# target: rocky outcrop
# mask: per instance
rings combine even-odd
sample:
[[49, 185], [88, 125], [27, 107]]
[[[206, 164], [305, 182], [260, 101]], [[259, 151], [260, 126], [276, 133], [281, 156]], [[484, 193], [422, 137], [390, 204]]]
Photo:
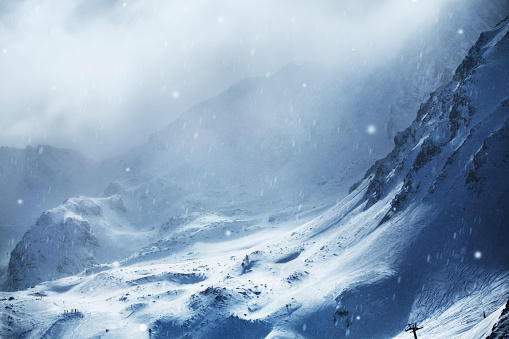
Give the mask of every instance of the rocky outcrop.
[[97, 263], [103, 262], [109, 258], [114, 258], [114, 254], [118, 249], [117, 240], [108, 238], [108, 231], [116, 229], [110, 225], [119, 224], [118, 219], [126, 210], [121, 200], [117, 195], [109, 198], [97, 199], [78, 197], [67, 199], [61, 206], [44, 212], [37, 221], [25, 234], [12, 252], [8, 268], [9, 278], [9, 288], [15, 290], [27, 288], [42, 282], [77, 274]]
[[[509, 44], [508, 23], [507, 19], [494, 30], [482, 34], [478, 41], [471, 49], [469, 54], [458, 68], [452, 81], [435, 91], [421, 107], [412, 125], [395, 137], [395, 148], [386, 158], [376, 163], [368, 172], [364, 178], [371, 178], [366, 195], [368, 208], [384, 197], [396, 187], [401, 187], [391, 204], [392, 208], [385, 221], [402, 207], [403, 202], [412, 194], [412, 201], [419, 201], [435, 192], [438, 183], [443, 182], [443, 178], [461, 177], [474, 191], [480, 192], [485, 178], [481, 173], [481, 168], [492, 167], [500, 168], [507, 157], [504, 150], [504, 141], [495, 141], [504, 137], [503, 129], [507, 122], [509, 90], [505, 84], [508, 75], [509, 61], [500, 55]], [[488, 160], [488, 150], [496, 148], [496, 160]], [[454, 163], [461, 163], [463, 168], [456, 167], [454, 171], [450, 170]]]
[[497, 339], [508, 338], [509, 336], [509, 301], [508, 301], [500, 316], [498, 321], [494, 326], [492, 330], [492, 333], [485, 339]]
[[56, 217], [49, 211], [44, 213], [16, 246], [12, 253], [9, 264], [10, 288], [15, 289], [22, 289], [33, 286], [43, 281], [55, 279], [76, 274], [95, 263], [94, 259], [95, 251], [100, 245], [90, 226], [89, 222], [78, 215], [67, 212], [61, 217]]

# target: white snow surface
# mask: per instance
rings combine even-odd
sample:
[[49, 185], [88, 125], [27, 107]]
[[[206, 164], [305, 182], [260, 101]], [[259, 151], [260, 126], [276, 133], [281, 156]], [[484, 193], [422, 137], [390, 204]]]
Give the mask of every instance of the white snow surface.
[[[397, 243], [411, 240], [401, 237], [390, 246], [386, 246], [385, 237], [396, 238], [401, 225], [398, 221], [386, 223], [381, 228], [376, 226], [385, 213], [387, 204], [395, 194], [391, 194], [369, 211], [363, 211], [362, 196], [369, 181], [365, 181], [350, 197], [316, 218], [297, 227], [267, 227], [254, 234], [230, 241], [208, 243], [198, 242], [159, 260], [116, 267], [109, 266], [99, 273], [82, 273], [75, 276], [41, 284], [32, 289], [16, 293], [16, 300], [9, 302], [20, 316], [15, 319], [21, 323], [30, 323], [29, 319], [37, 319], [37, 325], [31, 329], [30, 337], [39, 337], [49, 333], [53, 336], [94, 337], [104, 333], [107, 327], [113, 336], [130, 338], [139, 337], [138, 329], [141, 323], [153, 328], [162, 314], [181, 324], [198, 313], [202, 318], [201, 322], [213, 322], [222, 314], [230, 314], [246, 320], [269, 320], [277, 324], [274, 330], [296, 335], [295, 329], [308, 314], [326, 307], [336, 308], [334, 299], [344, 290], [351, 289], [360, 284], [369, 284], [394, 274], [393, 261], [397, 256], [393, 254], [404, 247]], [[417, 218], [425, 211], [415, 208], [405, 219]], [[77, 308], [81, 314], [65, 314], [63, 310]], [[211, 296], [206, 295], [209, 288]]]
[[[112, 160], [106, 168], [131, 168], [127, 175], [109, 186], [103, 198], [75, 197], [44, 213], [13, 250], [8, 273], [11, 291], [0, 292], [2, 302], [0, 337], [53, 338], [184, 338], [411, 338], [404, 330], [408, 322], [420, 324], [419, 338], [482, 338], [489, 335], [509, 296], [509, 258], [507, 223], [509, 152], [508, 26], [508, 18], [493, 30], [483, 34], [455, 74], [452, 81], [437, 89], [422, 106], [411, 126], [397, 136], [395, 149], [385, 158], [375, 163], [344, 199], [336, 203], [329, 194], [315, 195], [288, 184], [287, 176], [263, 177], [275, 169], [277, 173], [313, 173], [315, 164], [306, 164], [296, 172], [284, 171], [299, 164], [298, 150], [283, 142], [282, 148], [258, 153], [252, 157], [234, 152], [237, 146], [211, 148], [210, 158], [198, 159], [206, 145], [199, 145], [203, 131], [187, 130], [181, 133], [182, 148], [171, 149], [172, 128], [165, 129], [127, 156]], [[314, 139], [321, 127], [308, 120], [302, 129], [305, 153], [312, 156]], [[241, 163], [252, 164], [260, 161], [260, 168], [247, 170], [246, 174], [262, 173], [257, 181], [243, 182], [242, 174], [236, 173]], [[210, 159], [221, 160], [211, 166], [212, 172], [186, 165], [187, 160], [201, 165]], [[178, 162], [170, 175], [166, 169], [183, 149], [188, 149], [185, 162]], [[200, 126], [202, 112], [196, 112], [185, 128]], [[252, 200], [252, 194], [262, 183], [264, 199]], [[191, 168], [194, 172], [184, 178], [194, 178], [187, 187], [178, 181]], [[264, 161], [288, 154], [283, 163]], [[215, 119], [205, 103], [203, 117]], [[226, 100], [236, 89], [214, 100]], [[321, 171], [308, 181], [321, 181]], [[310, 158], [321, 159], [331, 156], [326, 153]], [[197, 180], [210, 175], [219, 180]], [[230, 166], [230, 157], [242, 157]], [[323, 194], [331, 188], [320, 186]]]

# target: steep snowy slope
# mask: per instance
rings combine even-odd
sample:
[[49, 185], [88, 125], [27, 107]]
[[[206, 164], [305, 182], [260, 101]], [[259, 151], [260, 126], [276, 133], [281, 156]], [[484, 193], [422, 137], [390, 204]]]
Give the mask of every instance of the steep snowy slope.
[[[508, 262], [507, 200], [509, 183], [507, 177], [509, 88], [507, 84], [509, 60], [507, 56], [509, 43], [506, 20], [496, 30], [484, 33], [457, 70], [451, 83], [431, 94], [429, 100], [420, 107], [416, 122], [396, 139], [396, 148], [384, 161], [377, 164], [370, 173], [373, 177], [366, 194], [369, 204], [374, 203], [393, 187], [401, 186], [383, 220], [388, 221], [398, 217], [401, 212], [412, 208], [415, 203], [432, 206], [432, 213], [427, 217], [425, 233], [418, 234], [412, 248], [407, 255], [408, 266], [405, 273], [409, 276], [422, 276], [414, 283], [422, 289], [413, 303], [409, 321], [424, 321], [422, 335], [452, 337], [483, 319], [480, 311], [470, 313], [470, 318], [464, 313], [467, 308], [480, 309], [483, 304], [503, 303], [507, 298], [507, 290], [498, 295], [496, 286], [507, 286], [507, 280], [497, 278], [507, 270]], [[449, 307], [456, 310], [454, 322], [442, 316]], [[452, 332], [443, 330], [444, 323], [450, 324]]]
[[[48, 337], [90, 337], [105, 336], [129, 338], [149, 337], [164, 338], [198, 337], [217, 338], [365, 338], [412, 337], [403, 331], [408, 322], [419, 322], [419, 338], [483, 338], [490, 335], [509, 297], [509, 232], [507, 228], [509, 195], [508, 163], [509, 159], [509, 17], [493, 30], [482, 34], [449, 83], [435, 91], [421, 107], [413, 124], [396, 137], [396, 147], [386, 158], [377, 162], [345, 199], [326, 211], [314, 213], [318, 217], [301, 221], [287, 211], [270, 217], [248, 220], [245, 214], [236, 219], [223, 215], [191, 215], [187, 218], [168, 220], [168, 227], [160, 230], [163, 242], [147, 246], [117, 267], [99, 267], [71, 277], [44, 283], [25, 291], [1, 293], [6, 305], [0, 335], [5, 336]], [[233, 222], [239, 222], [247, 236], [233, 232]], [[165, 235], [173, 223], [183, 231]], [[252, 215], [263, 215], [265, 211], [251, 208]], [[65, 314], [71, 308], [79, 311]]]
[[500, 314], [500, 316], [497, 322], [493, 327], [491, 333], [486, 339], [501, 339], [508, 336], [509, 330], [509, 301], [508, 301]]

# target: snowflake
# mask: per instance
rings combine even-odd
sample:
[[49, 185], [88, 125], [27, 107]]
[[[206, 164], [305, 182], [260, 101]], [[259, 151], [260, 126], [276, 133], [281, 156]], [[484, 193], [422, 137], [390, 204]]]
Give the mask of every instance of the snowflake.
[[376, 127], [373, 125], [368, 125], [366, 129], [366, 132], [369, 134], [375, 134], [376, 132]]

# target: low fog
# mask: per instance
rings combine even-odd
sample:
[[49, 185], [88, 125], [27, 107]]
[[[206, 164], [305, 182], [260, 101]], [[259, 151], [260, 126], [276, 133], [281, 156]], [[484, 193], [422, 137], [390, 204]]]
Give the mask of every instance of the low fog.
[[[218, 94], [245, 77], [269, 77], [290, 62], [314, 61], [336, 71], [368, 68], [380, 65], [396, 57], [400, 48], [412, 35], [436, 23], [442, 7], [460, 2], [449, 0], [319, 1], [192, 1], [98, 1], [29, 0], [20, 2], [0, 1], [0, 145], [24, 148], [28, 145], [47, 144], [79, 150], [87, 156], [98, 160], [124, 152], [147, 139], [149, 135], [175, 120], [181, 113], [194, 104]], [[469, 27], [458, 27], [458, 33], [467, 35]]]

